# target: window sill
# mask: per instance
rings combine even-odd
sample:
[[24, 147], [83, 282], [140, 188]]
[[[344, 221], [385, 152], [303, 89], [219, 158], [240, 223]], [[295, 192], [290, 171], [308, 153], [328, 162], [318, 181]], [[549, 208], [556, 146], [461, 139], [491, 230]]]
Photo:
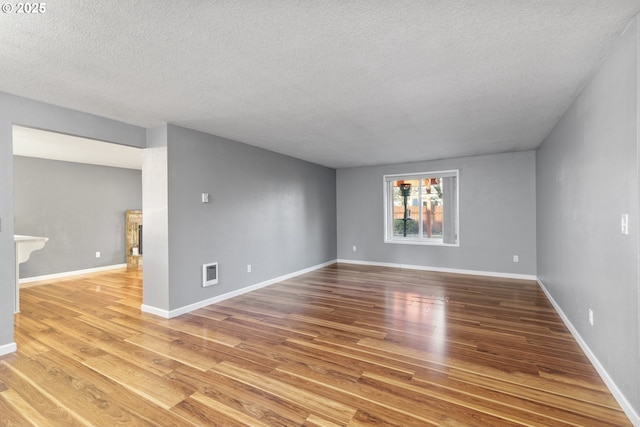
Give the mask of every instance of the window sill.
[[441, 241], [421, 239], [416, 239], [404, 238], [400, 239], [396, 238], [397, 239], [385, 239], [384, 243], [396, 244], [413, 245], [433, 246], [454, 247], [458, 247], [460, 246], [459, 242], [455, 243], [444, 243]]

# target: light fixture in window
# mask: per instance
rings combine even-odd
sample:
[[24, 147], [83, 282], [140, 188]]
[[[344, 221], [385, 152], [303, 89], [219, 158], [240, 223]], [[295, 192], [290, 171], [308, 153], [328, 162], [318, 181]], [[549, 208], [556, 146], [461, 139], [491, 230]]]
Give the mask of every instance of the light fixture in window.
[[403, 204], [404, 210], [403, 217], [402, 222], [403, 220], [403, 237], [406, 237], [407, 233], [407, 222], [410, 218], [410, 212], [407, 207], [407, 200], [410, 194], [411, 190], [411, 183], [404, 183], [403, 181], [399, 181], [399, 185], [401, 195], [403, 198]]

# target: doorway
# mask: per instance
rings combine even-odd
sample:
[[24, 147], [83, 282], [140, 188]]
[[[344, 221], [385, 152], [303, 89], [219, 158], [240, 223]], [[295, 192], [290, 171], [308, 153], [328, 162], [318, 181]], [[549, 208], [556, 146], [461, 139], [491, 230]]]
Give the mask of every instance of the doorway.
[[34, 252], [28, 261], [20, 265], [21, 283], [26, 284], [44, 280], [126, 266], [125, 245], [125, 211], [142, 208], [142, 149], [20, 126], [13, 126], [14, 214], [14, 234], [41, 236], [49, 239], [42, 250]]

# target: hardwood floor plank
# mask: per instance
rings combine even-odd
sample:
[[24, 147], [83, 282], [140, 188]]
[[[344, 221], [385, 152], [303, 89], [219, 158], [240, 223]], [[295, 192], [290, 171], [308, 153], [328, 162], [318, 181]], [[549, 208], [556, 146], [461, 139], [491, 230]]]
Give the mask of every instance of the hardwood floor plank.
[[[445, 382], [438, 379], [415, 379], [410, 383], [419, 387], [410, 389], [419, 393], [419, 388], [427, 389], [430, 396], [435, 389], [444, 396], [454, 393], [467, 401], [473, 399], [478, 405], [491, 413], [506, 413], [517, 414], [520, 418], [517, 422], [532, 421], [538, 418], [541, 425], [552, 426], [559, 426], [568, 425], [579, 426], [588, 425], [593, 422], [590, 414], [598, 414], [598, 408], [592, 405], [586, 405], [581, 402], [569, 399], [564, 400], [559, 396], [542, 396], [528, 391], [524, 397], [522, 391], [502, 387], [499, 391], [479, 385], [466, 383], [457, 383], [449, 379]], [[619, 420], [612, 420], [611, 426], [618, 425]], [[375, 377], [380, 380], [385, 377], [376, 374]], [[374, 377], [367, 373], [366, 377]]]
[[373, 387], [360, 379], [350, 386], [345, 387], [345, 383], [334, 383], [325, 379], [321, 381], [300, 371], [296, 372], [278, 369], [277, 378], [282, 381], [321, 395], [329, 399], [336, 400], [357, 408], [361, 415], [366, 414], [368, 419], [386, 420], [385, 423], [394, 422], [407, 427], [414, 426], [439, 425], [441, 419], [449, 413], [455, 412], [458, 419], [477, 421], [483, 419], [482, 425], [493, 426], [503, 426], [505, 420], [481, 414], [477, 417], [478, 413], [468, 415], [466, 408], [454, 406], [443, 400], [438, 401], [434, 400], [429, 401], [427, 407], [424, 401], [409, 399], [394, 391], [390, 391], [382, 387]]
[[[24, 363], [20, 361], [10, 365], [10, 369], [30, 382], [31, 386], [35, 388], [49, 400], [53, 402], [58, 406], [67, 410], [84, 425], [111, 425], [119, 423], [125, 424], [132, 420], [118, 408], [109, 406], [108, 393], [94, 384], [90, 380], [79, 377], [70, 372], [66, 363], [52, 363], [41, 355], [37, 359]], [[109, 387], [108, 392], [114, 389]]]
[[[304, 427], [340, 427], [340, 425], [312, 414], [310, 414], [304, 422], [300, 425]], [[352, 423], [350, 421], [349, 426], [352, 426]]]
[[0, 376], [6, 381], [10, 388], [33, 408], [53, 425], [60, 425], [72, 427], [84, 426], [89, 425], [80, 418], [75, 417], [73, 414], [65, 409], [56, 401], [51, 400], [47, 395], [43, 393], [27, 379], [9, 369], [6, 363], [0, 363]]
[[194, 390], [182, 387], [170, 380], [145, 370], [141, 369], [125, 360], [112, 355], [106, 355], [88, 359], [82, 362], [86, 366], [130, 390], [148, 400], [167, 410], [187, 397], [192, 394]]
[[381, 393], [377, 390], [368, 389], [357, 381], [348, 384], [344, 380], [325, 378], [320, 379], [317, 375], [309, 375], [309, 371], [303, 368], [293, 369], [283, 367], [278, 369], [278, 378], [282, 381], [321, 395], [327, 398], [373, 413], [384, 414], [396, 420], [403, 419], [403, 424], [410, 426], [437, 425], [441, 413], [433, 410], [428, 413], [419, 413], [423, 411], [412, 411], [402, 404], [401, 400], [392, 394]]
[[508, 427], [610, 426], [627, 427], [631, 424], [535, 281], [531, 281], [365, 266], [335, 264], [168, 320], [139, 311], [142, 303], [142, 270], [111, 271], [48, 281], [21, 291], [21, 312], [15, 316], [16, 353], [0, 357], [0, 425], [36, 426], [269, 426]]
[[262, 420], [271, 420], [272, 425], [293, 426], [300, 426], [310, 413], [301, 406], [279, 399], [275, 399], [273, 395], [213, 371], [202, 372], [186, 367], [175, 371], [171, 376], [175, 380], [183, 382], [197, 388], [198, 392], [231, 407]]
[[[528, 399], [557, 402], [557, 400], [569, 399], [569, 403], [565, 406], [568, 410], [578, 408], [571, 403], [575, 400], [591, 405], [605, 407], [615, 411], [619, 406], [608, 391], [597, 391], [590, 388], [571, 387], [571, 393], [567, 393], [567, 387], [564, 383], [538, 376], [521, 376], [505, 375], [501, 377], [481, 375], [473, 372], [452, 369], [447, 376], [454, 380], [458, 380], [474, 384], [494, 390], [504, 392]], [[419, 374], [414, 378], [421, 379]], [[618, 411], [611, 414], [620, 414]]]
[[[467, 382], [457, 383], [452, 378], [447, 386], [480, 396], [486, 397], [490, 396], [503, 403], [509, 402], [512, 407], [521, 407], [541, 413], [560, 421], [572, 420], [577, 425], [588, 425], [601, 418], [603, 414], [609, 413], [608, 420], [602, 423], [614, 426], [624, 424], [626, 417], [620, 412], [610, 413], [612, 401], [606, 402], [603, 406], [593, 399], [585, 400], [583, 396], [576, 393], [570, 397], [563, 395], [544, 392], [521, 386], [516, 386], [487, 378], [480, 383], [471, 383]], [[422, 379], [416, 379], [416, 383], [432, 384], [432, 381], [426, 381]]]
[[[5, 404], [4, 406], [8, 405], [14, 408], [17, 413], [27, 421], [31, 425], [42, 427], [46, 427], [53, 426], [53, 424], [49, 422], [47, 418], [42, 415], [34, 408], [19, 394], [14, 390], [10, 389], [0, 393], [0, 399], [4, 400]], [[26, 425], [26, 422], [21, 425]]]
[[108, 315], [80, 315], [77, 319], [82, 322], [95, 328], [101, 329], [102, 331], [120, 339], [123, 337], [128, 337], [139, 334], [136, 330], [120, 325], [114, 322], [114, 316]]
[[28, 413], [24, 414], [17, 408], [12, 405], [11, 402], [6, 399], [4, 395], [6, 391], [0, 394], [0, 421], [3, 426], [22, 427], [27, 427], [32, 426], [37, 427], [37, 424], [32, 423], [27, 419]]
[[339, 423], [346, 423], [352, 418], [356, 411], [354, 408], [310, 392], [307, 392], [289, 384], [279, 381], [270, 376], [261, 375], [251, 372], [227, 362], [223, 362], [212, 368], [213, 371], [234, 379], [241, 381], [250, 386], [273, 394], [275, 398], [280, 399], [300, 405], [308, 408], [310, 412]]
[[195, 336], [221, 344], [226, 346], [233, 347], [241, 343], [247, 337], [246, 334], [235, 333], [224, 327], [224, 322], [214, 321], [204, 318], [199, 318], [190, 314], [186, 314], [177, 319], [173, 319], [169, 322], [168, 327], [175, 330], [188, 333]]
[[322, 360], [330, 360], [335, 363], [360, 369], [362, 371], [383, 369], [388, 372], [394, 372], [400, 376], [412, 376], [415, 372], [415, 367], [406, 365], [400, 362], [396, 359], [390, 360], [383, 356], [381, 356], [349, 346], [339, 346], [333, 343], [323, 342], [317, 341], [309, 342], [301, 340], [289, 339], [286, 343], [287, 347], [300, 348], [316, 356], [323, 355]]
[[33, 339], [40, 343], [46, 344], [48, 348], [46, 352], [40, 352], [37, 354], [49, 353], [52, 351], [65, 351], [67, 355], [77, 361], [81, 361], [89, 357], [95, 357], [105, 354], [104, 352], [86, 340], [76, 338], [58, 330], [51, 328], [49, 330], [36, 332], [30, 335]]
[[[202, 404], [227, 416], [228, 417], [246, 425], [258, 427], [267, 427], [281, 421], [280, 419], [275, 420], [266, 418], [266, 422], [262, 422], [259, 418], [249, 415], [242, 411], [236, 409], [231, 406], [223, 404], [218, 401], [200, 393], [196, 393], [190, 398]], [[258, 416], [264, 416], [264, 413], [259, 413]]]
[[[30, 334], [26, 331], [21, 331], [20, 335], [16, 335], [16, 342], [18, 349], [17, 354], [28, 357], [32, 357], [38, 354], [49, 351], [53, 348], [36, 339]], [[36, 332], [40, 332], [37, 329]]]
[[193, 344], [186, 343], [181, 340], [162, 340], [152, 336], [140, 335], [125, 339], [125, 342], [133, 344], [145, 349], [156, 353], [164, 357], [172, 359], [178, 362], [195, 368], [204, 371], [208, 370], [220, 361], [220, 359], [216, 360], [213, 356], [209, 354], [206, 348]]
[[371, 337], [379, 339], [385, 339], [386, 333], [381, 332], [365, 328], [328, 320], [320, 319], [316, 317], [299, 315], [297, 314], [292, 314], [286, 317], [292, 320], [299, 321], [314, 325], [320, 326], [325, 328], [334, 329], [348, 333], [352, 333], [358, 337], [363, 336]]
[[186, 421], [195, 426], [214, 426], [237, 427], [247, 427], [252, 425], [244, 422], [232, 416], [228, 416], [225, 412], [221, 412], [206, 403], [204, 404], [190, 397], [175, 406], [172, 411]]
[[170, 410], [168, 411], [148, 400], [142, 399], [136, 394], [123, 387], [109, 394], [110, 403], [133, 415], [136, 421], [135, 423], [124, 422], [120, 425], [126, 426], [133, 425], [139, 425], [161, 427], [182, 427], [199, 426], [203, 424], [193, 424], [185, 418], [175, 413]]

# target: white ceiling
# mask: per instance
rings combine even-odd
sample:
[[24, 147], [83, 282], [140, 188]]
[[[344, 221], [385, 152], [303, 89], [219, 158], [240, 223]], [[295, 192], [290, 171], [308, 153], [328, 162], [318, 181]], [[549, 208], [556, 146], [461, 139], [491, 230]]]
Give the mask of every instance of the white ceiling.
[[336, 168], [532, 149], [538, 146], [608, 52], [612, 41], [640, 10], [640, 0], [394, 0], [161, 1], [105, 1], [68, 0], [47, 2], [44, 15], [0, 14], [0, 90], [146, 127], [166, 122], [200, 130]]

